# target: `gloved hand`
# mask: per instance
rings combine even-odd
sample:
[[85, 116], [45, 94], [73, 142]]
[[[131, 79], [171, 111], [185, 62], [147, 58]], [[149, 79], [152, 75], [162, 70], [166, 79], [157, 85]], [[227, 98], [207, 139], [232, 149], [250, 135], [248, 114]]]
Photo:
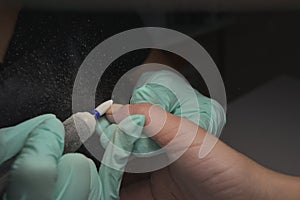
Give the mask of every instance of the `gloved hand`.
[[[225, 123], [225, 114], [223, 109], [217, 102], [202, 95], [191, 87], [184, 79], [172, 72], [168, 71], [161, 71], [157, 72], [148, 72], [144, 73], [137, 83], [135, 91], [133, 93], [130, 103], [135, 104], [149, 103], [158, 106], [166, 111], [176, 115], [190, 120], [216, 136], [219, 136]], [[146, 138], [130, 139], [135, 142], [132, 146], [132, 152], [137, 155], [150, 155], [161, 147], [150, 138], [146, 137]], [[100, 133], [100, 141], [105, 148], [111, 139], [112, 140], [118, 134], [114, 134], [118, 126], [110, 122], [105, 118], [100, 118], [98, 125], [98, 133]], [[119, 184], [116, 180], [116, 185], [106, 189], [117, 199], [118, 191], [114, 188], [119, 188], [121, 178], [119, 178]], [[119, 160], [118, 166], [119, 165], [123, 166], [118, 169], [122, 169], [126, 164], [127, 160]], [[110, 116], [109, 118], [115, 122], [120, 123], [124, 118], [124, 114], [121, 121]], [[117, 172], [114, 173], [119, 173], [118, 178], [123, 173]], [[142, 119], [136, 118], [137, 122]], [[141, 120], [139, 124], [144, 124]], [[113, 162], [118, 163], [115, 159]], [[131, 127], [129, 123], [127, 127]], [[145, 133], [141, 134], [145, 137]], [[106, 129], [102, 127], [107, 127]], [[130, 136], [126, 138], [131, 138]]]
[[139, 115], [132, 115], [127, 117], [118, 124], [111, 124], [107, 119], [103, 118], [99, 119], [98, 130], [101, 134], [102, 133], [100, 137], [101, 143], [105, 149], [105, 153], [104, 153], [101, 166], [99, 170], [99, 176], [102, 183], [102, 194], [101, 199], [106, 200], [106, 199], [113, 200], [119, 199], [119, 192], [124, 170], [128, 161], [128, 159], [132, 152], [136, 142], [141, 136], [145, 121], [145, 116]]
[[[68, 154], [62, 157], [64, 132], [62, 124], [52, 115], [43, 115], [11, 128], [1, 129], [0, 142], [2, 142], [3, 151], [0, 151], [0, 163], [19, 153], [18, 157], [14, 165], [5, 199], [43, 199], [78, 199], [118, 199], [120, 185], [124, 169], [127, 163], [127, 159], [131, 152], [138, 153], [148, 153], [156, 150], [160, 147], [149, 138], [138, 139], [142, 133], [142, 128], [145, 122], [144, 116], [138, 115], [129, 116], [121, 120], [118, 125], [110, 123], [107, 119], [101, 117], [97, 129], [100, 134], [101, 142], [106, 149], [103, 159], [104, 163], [109, 163], [109, 166], [102, 165], [98, 174], [95, 166], [91, 160], [79, 154]], [[203, 96], [191, 88], [182, 78], [168, 71], [162, 71], [160, 72], [146, 73], [140, 80], [131, 100], [131, 103], [151, 103], [159, 106], [167, 111], [179, 116], [187, 118], [206, 129], [217, 136], [224, 125], [224, 112], [218, 103]]]
[[7, 128], [0, 129], [0, 164], [14, 156], [17, 155], [17, 158], [12, 167], [8, 187], [4, 199], [52, 199], [54, 192], [57, 175], [57, 164], [62, 154], [64, 141], [64, 130], [63, 125], [59, 122], [54, 115], [47, 114], [35, 118], [22, 123], [16, 126]]
[[[180, 117], [188, 119], [201, 127], [210, 133], [217, 137], [219, 137], [222, 130], [225, 124], [226, 119], [224, 110], [219, 103], [214, 100], [204, 96], [190, 86], [183, 78], [171, 71], [161, 70], [162, 71], [147, 72], [142, 75], [137, 84], [131, 98], [130, 103], [135, 104], [149, 103], [157, 106], [170, 113]], [[150, 155], [160, 148], [151, 138], [145, 138], [145, 134], [143, 134], [144, 137], [137, 140], [132, 152], [138, 155], [142, 153], [143, 156]]]
[[124, 170], [127, 163], [127, 160], [131, 153], [135, 142], [140, 136], [144, 125], [145, 117], [141, 115], [133, 115], [125, 118], [118, 124], [112, 124], [103, 118], [100, 119], [98, 129], [102, 132], [110, 136], [110, 140], [101, 140], [105, 150], [102, 161], [102, 164], [98, 173], [95, 165], [91, 160], [80, 154], [67, 154], [62, 157], [58, 165], [58, 178], [55, 189], [55, 199], [76, 200], [81, 200], [85, 199], [94, 200], [110, 200], [119, 199], [119, 192]]
[[[128, 156], [131, 154], [133, 146], [135, 140], [140, 137], [144, 123], [144, 116], [136, 115], [127, 117], [119, 124], [102, 123], [102, 131], [112, 134], [112, 140], [103, 143], [106, 149], [103, 159], [105, 163], [109, 163], [110, 167], [102, 165], [98, 173], [96, 167], [92, 161], [83, 155], [75, 153], [62, 155], [64, 145], [64, 128], [61, 122], [53, 115], [47, 114], [32, 119], [13, 127], [0, 129], [0, 164], [17, 155], [16, 161], [14, 162], [9, 179], [9, 184], [3, 198], [8, 200], [15, 199], [42, 200], [53, 199], [77, 200], [90, 199], [92, 200], [97, 199], [102, 200], [119, 198], [119, 190], [125, 165], [126, 165]], [[113, 134], [111, 130], [114, 130]]]

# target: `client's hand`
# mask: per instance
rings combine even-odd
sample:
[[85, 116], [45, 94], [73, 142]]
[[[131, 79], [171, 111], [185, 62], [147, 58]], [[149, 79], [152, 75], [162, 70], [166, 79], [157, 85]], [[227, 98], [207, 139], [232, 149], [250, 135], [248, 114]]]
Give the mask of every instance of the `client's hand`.
[[[187, 119], [181, 118], [169, 113], [158, 107], [148, 104], [140, 104], [136, 105], [127, 105], [123, 107], [118, 106], [109, 118], [117, 122], [129, 115], [138, 114], [146, 116], [145, 129], [145, 133], [152, 136], [152, 139], [162, 147], [174, 140], [175, 137], [179, 139], [167, 149], [168, 156], [171, 158], [179, 151], [183, 149], [182, 142], [190, 137], [191, 133], [196, 130], [197, 134], [192, 143], [181, 157], [167, 167], [158, 171], [153, 172], [149, 179], [141, 180], [130, 185], [126, 185], [121, 192], [121, 199], [164, 199], [228, 199], [232, 200], [237, 199], [241, 199], [245, 200], [250, 199], [299, 199], [300, 195], [300, 182], [299, 178], [284, 175], [274, 172], [263, 167], [218, 140], [214, 147], [207, 155], [202, 158], [199, 157], [199, 151], [201, 147], [206, 148], [204, 140], [205, 136], [209, 137], [213, 142], [214, 137], [203, 129]], [[157, 126], [162, 128], [158, 131]]]
[[[143, 180], [137, 180], [131, 185], [126, 184], [121, 191], [121, 199], [207, 199], [289, 199], [300, 199], [300, 179], [278, 174], [263, 167], [244, 156], [217, 139], [225, 123], [225, 112], [217, 102], [202, 95], [191, 87], [183, 78], [169, 71], [145, 72], [137, 84], [132, 96], [130, 103], [136, 105], [128, 105], [123, 107], [117, 106], [113, 107], [113, 115], [107, 118], [118, 123], [127, 115], [140, 114], [146, 116], [144, 131], [149, 136], [160, 146], [165, 148], [170, 159], [175, 161], [166, 168], [153, 172], [150, 177]], [[137, 151], [146, 149], [151, 150], [149, 143], [137, 141], [136, 146]]]

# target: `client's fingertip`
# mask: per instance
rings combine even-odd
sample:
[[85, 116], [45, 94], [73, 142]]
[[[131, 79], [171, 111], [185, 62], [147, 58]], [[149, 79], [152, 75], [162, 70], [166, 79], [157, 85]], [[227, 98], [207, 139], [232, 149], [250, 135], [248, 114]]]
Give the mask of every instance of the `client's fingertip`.
[[118, 110], [119, 110], [125, 105], [121, 104], [112, 104], [110, 108], [107, 110], [106, 115], [112, 115], [114, 113], [118, 112]]

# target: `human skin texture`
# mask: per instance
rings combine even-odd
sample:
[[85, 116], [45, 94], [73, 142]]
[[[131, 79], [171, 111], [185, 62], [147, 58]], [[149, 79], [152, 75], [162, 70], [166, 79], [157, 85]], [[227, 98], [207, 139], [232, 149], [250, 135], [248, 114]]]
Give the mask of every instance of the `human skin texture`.
[[[145, 132], [150, 135], [154, 133], [150, 130], [157, 130], [150, 127], [160, 124], [160, 116], [167, 115], [166, 120], [161, 130], [151, 138], [161, 146], [165, 146], [174, 138], [176, 133], [178, 133], [177, 137], [186, 138], [191, 130], [197, 130], [197, 134], [192, 143], [186, 151], [181, 157], [166, 168], [151, 173], [150, 178], [140, 179], [136, 182], [124, 186], [121, 191], [121, 200], [134, 199], [162, 199], [166, 200], [185, 199], [226, 199], [236, 200], [240, 199], [247, 200], [257, 199], [276, 200], [287, 199], [291, 200], [300, 198], [300, 181], [299, 177], [294, 177], [278, 173], [268, 169], [260, 165], [249, 158], [238, 152], [219, 140], [211, 151], [203, 158], [199, 158], [199, 150], [203, 143], [204, 137], [214, 137], [203, 129], [190, 121], [176, 116], [150, 104], [136, 104], [138, 105], [113, 106], [111, 111], [108, 112], [108, 118], [113, 122], [118, 122], [128, 115], [137, 114], [141, 114], [146, 116], [146, 121], [145, 125], [147, 128]], [[168, 153], [171, 158], [174, 152], [180, 148], [180, 144], [175, 143]], [[179, 124], [182, 119], [184, 126], [179, 129]]]

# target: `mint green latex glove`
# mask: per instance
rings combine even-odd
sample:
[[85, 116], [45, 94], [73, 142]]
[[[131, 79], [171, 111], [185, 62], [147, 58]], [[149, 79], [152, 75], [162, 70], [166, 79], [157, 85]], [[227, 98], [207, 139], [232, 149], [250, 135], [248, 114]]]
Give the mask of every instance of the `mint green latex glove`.
[[46, 114], [29, 120], [12, 127], [0, 129], [0, 164], [13, 157], [17, 156], [16, 160], [13, 164], [9, 179], [9, 184], [3, 199], [11, 200], [18, 199], [27, 200], [70, 199], [74, 200], [91, 199], [101, 199], [93, 197], [100, 197], [100, 182], [97, 170], [94, 164], [91, 160], [80, 154], [69, 154], [62, 156], [64, 145], [64, 129], [63, 125], [54, 115]]
[[94, 200], [119, 199], [119, 193], [120, 185], [127, 160], [132, 151], [135, 142], [141, 135], [145, 120], [144, 116], [138, 115], [129, 116], [117, 125], [111, 124], [103, 118], [99, 120], [99, 131], [111, 134], [111, 140], [102, 141], [106, 149], [100, 169], [98, 173], [94, 163], [83, 155], [75, 153], [63, 155], [62, 157], [64, 137], [64, 128], [61, 122], [53, 115], [48, 114], [37, 117], [13, 127], [0, 129], [0, 140], [1, 144], [0, 159], [0, 164], [16, 155], [17, 158], [13, 165], [7, 190], [4, 199], [26, 199], [30, 200], [41, 199], [45, 200], [50, 199], [63, 200], [81, 200], [85, 199]]
[[91, 160], [80, 154], [67, 154], [63, 156], [58, 165], [58, 177], [55, 194], [55, 199], [64, 199], [81, 200], [85, 199], [92, 200], [115, 200], [119, 199], [119, 191], [125, 167], [133, 149], [136, 140], [140, 137], [145, 121], [145, 117], [140, 115], [133, 115], [127, 117], [118, 124], [112, 124], [104, 118], [100, 118], [97, 126], [97, 130], [100, 134], [101, 142], [105, 149], [105, 153], [104, 153], [101, 166], [98, 173], [95, 166]]
[[[134, 91], [130, 102], [133, 104], [146, 103], [150, 103], [156, 105], [173, 114], [188, 119], [192, 121], [216, 136], [218, 137], [225, 123], [225, 114], [223, 109], [217, 102], [202, 95], [191, 87], [185, 80], [173, 72], [167, 71], [160, 71], [158, 72], [147, 72], [142, 75], [138, 82]], [[127, 164], [127, 160], [130, 154], [129, 149], [133, 153], [140, 155], [141, 152], [143, 156], [149, 155], [160, 148], [151, 138], [138, 138], [143, 134], [142, 129], [136, 128], [135, 124], [143, 125], [145, 118], [142, 116], [136, 116], [133, 121], [126, 120], [126, 125], [123, 121], [118, 125], [112, 124], [105, 118], [100, 118], [97, 129], [100, 134], [100, 141], [102, 145], [106, 150], [105, 155], [108, 150], [108, 145], [110, 141], [115, 141], [117, 136], [122, 136], [123, 138], [118, 139], [117, 146], [122, 146], [122, 147], [109, 156], [104, 156], [105, 159], [111, 159], [109, 163], [113, 163], [119, 171], [103, 165], [100, 170], [100, 179], [108, 180], [109, 184], [105, 185], [107, 194], [104, 199], [118, 199], [119, 190], [124, 168]], [[135, 137], [129, 136], [125, 137], [120, 134], [115, 134], [121, 130], [119, 130], [121, 123], [124, 130], [125, 125], [127, 130], [132, 129], [136, 131], [126, 131], [128, 132], [135, 133]], [[122, 153], [122, 149], [126, 149], [128, 150]], [[123, 155], [115, 157], [113, 155]]]
[[32, 119], [13, 127], [0, 129], [0, 164], [14, 156], [17, 155], [17, 158], [12, 167], [8, 187], [3, 199], [28, 199], [32, 200], [39, 199], [53, 199], [54, 192], [57, 175], [57, 164], [62, 154], [64, 145], [64, 128], [61, 122], [53, 115], [47, 114]]
[[[206, 97], [191, 87], [183, 78], [171, 71], [161, 70], [162, 71], [147, 72], [142, 75], [135, 87], [130, 103], [133, 104], [149, 103], [160, 107], [168, 112], [183, 118], [189, 119], [215, 136], [219, 137], [222, 130], [225, 124], [226, 119], [224, 110], [219, 103], [212, 99]], [[156, 151], [159, 147], [156, 143], [149, 138], [140, 138], [134, 148], [134, 153], [150, 153]]]
[[118, 124], [112, 124], [105, 118], [100, 118], [97, 129], [100, 134], [101, 132], [100, 139], [101, 143], [105, 149], [105, 152], [103, 157], [101, 166], [99, 172], [99, 176], [102, 183], [103, 181], [102, 188], [103, 190], [101, 199], [106, 200], [106, 199], [113, 200], [119, 199], [119, 194], [120, 186], [125, 168], [128, 161], [128, 159], [132, 152], [136, 142], [141, 136], [145, 121], [145, 117], [141, 115], [133, 115], [127, 117]]
[[216, 101], [204, 96], [196, 90], [192, 88], [187, 81], [172, 71], [160, 70], [162, 71], [147, 72], [142, 75], [135, 87], [130, 103], [133, 104], [148, 103], [156, 105], [169, 112], [180, 117], [188, 119], [192, 121], [210, 133], [218, 137], [220, 134], [225, 124], [226, 118], [225, 113], [221, 105]]
[[[106, 118], [101, 118], [97, 125], [97, 129], [100, 134], [101, 143], [106, 150], [103, 157], [102, 165], [98, 173], [95, 166], [91, 160], [80, 154], [68, 154], [61, 157], [63, 149], [64, 130], [60, 121], [56, 119], [54, 115], [44, 115], [39, 117], [32, 119], [13, 127], [1, 129], [0, 134], [1, 149], [0, 154], [0, 164], [19, 153], [18, 157], [13, 166], [9, 186], [4, 199], [105, 199], [119, 199], [119, 190], [124, 170], [131, 152], [136, 153], [148, 153], [156, 150], [160, 147], [149, 138], [140, 138], [145, 120], [144, 116], [138, 115], [129, 116], [117, 125], [110, 123]], [[173, 114], [190, 120], [202, 127], [218, 137], [225, 122], [225, 115], [221, 106], [215, 101], [205, 97], [195, 90], [186, 82], [180, 77], [172, 72], [166, 71], [158, 72], [147, 72], [140, 79], [132, 96], [131, 100], [131, 104], [146, 103], [154, 104]]]
[[[156, 105], [169, 112], [180, 117], [188, 119], [192, 121], [212, 134], [219, 137], [222, 130], [225, 124], [226, 119], [224, 110], [220, 104], [214, 100], [204, 96], [190, 86], [182, 77], [171, 71], [161, 70], [162, 71], [145, 72], [138, 81], [136, 85], [130, 101], [131, 104], [135, 104], [148, 103]], [[155, 152], [161, 147], [143, 133], [143, 138], [138, 139], [134, 146], [133, 153], [137, 156], [152, 156], [151, 152]], [[106, 132], [108, 139], [111, 138], [111, 134], [107, 133]]]

